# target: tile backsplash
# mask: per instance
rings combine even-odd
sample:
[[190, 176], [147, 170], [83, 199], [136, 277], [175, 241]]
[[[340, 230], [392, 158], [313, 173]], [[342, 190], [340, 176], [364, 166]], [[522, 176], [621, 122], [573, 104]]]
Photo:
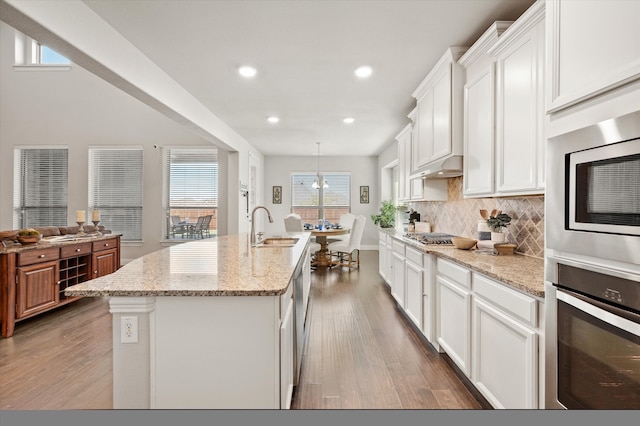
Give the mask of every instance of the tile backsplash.
[[462, 177], [448, 178], [448, 202], [418, 202], [408, 203], [409, 207], [420, 213], [422, 222], [430, 222], [432, 226], [432, 232], [447, 232], [455, 235], [468, 237], [477, 238], [478, 221], [482, 219], [479, 212], [481, 208], [490, 211], [495, 208], [513, 217], [511, 223], [504, 231], [507, 241], [517, 244], [516, 252], [540, 258], [544, 258], [544, 196], [511, 197], [507, 198], [463, 198], [462, 183]]

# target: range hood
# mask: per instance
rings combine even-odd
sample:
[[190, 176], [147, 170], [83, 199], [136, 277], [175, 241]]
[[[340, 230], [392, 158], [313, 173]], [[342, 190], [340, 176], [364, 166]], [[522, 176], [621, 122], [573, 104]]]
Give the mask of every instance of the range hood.
[[463, 156], [459, 155], [454, 155], [435, 161], [417, 170], [409, 176], [409, 179], [421, 178], [426, 179], [441, 179], [460, 176], [463, 174]]

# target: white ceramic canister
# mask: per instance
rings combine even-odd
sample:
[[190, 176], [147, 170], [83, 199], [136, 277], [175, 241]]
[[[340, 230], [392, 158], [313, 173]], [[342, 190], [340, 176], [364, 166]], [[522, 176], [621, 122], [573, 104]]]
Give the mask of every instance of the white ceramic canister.
[[478, 223], [478, 240], [481, 241], [487, 240], [491, 240], [491, 230], [487, 224], [485, 220], [479, 220]]

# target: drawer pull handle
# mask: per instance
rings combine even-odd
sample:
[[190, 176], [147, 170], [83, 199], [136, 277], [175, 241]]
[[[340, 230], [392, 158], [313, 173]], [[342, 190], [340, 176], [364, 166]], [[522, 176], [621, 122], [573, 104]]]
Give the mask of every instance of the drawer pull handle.
[[39, 258], [44, 258], [45, 256], [46, 255], [43, 254], [39, 255]]
[[104, 246], [107, 247], [110, 245], [107, 243], [105, 243]]
[[94, 275], [95, 273], [97, 276], [98, 271], [96, 271], [98, 270], [94, 271]]
[[74, 251], [79, 252], [82, 250], [78, 248]]

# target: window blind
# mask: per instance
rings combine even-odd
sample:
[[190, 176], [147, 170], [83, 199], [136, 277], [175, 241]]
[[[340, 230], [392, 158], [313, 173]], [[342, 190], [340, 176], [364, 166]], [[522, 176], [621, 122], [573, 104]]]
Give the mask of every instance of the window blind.
[[318, 175], [315, 173], [295, 173], [291, 175], [291, 197], [292, 212], [300, 215], [305, 223], [315, 223], [321, 217], [333, 223], [337, 223], [341, 214], [350, 212], [350, 185], [351, 177], [349, 173], [339, 173], [327, 172], [320, 175], [320, 182], [325, 178], [328, 184], [328, 188], [313, 189], [312, 184]]
[[13, 225], [15, 229], [42, 226], [65, 226], [67, 222], [68, 182], [68, 148], [15, 148], [14, 153], [14, 210]]
[[190, 222], [195, 222], [199, 216], [212, 215], [216, 216], [216, 210], [218, 206], [218, 152], [216, 147], [206, 148], [164, 148], [164, 202], [167, 213], [165, 234], [168, 239], [171, 235], [170, 230], [171, 225], [170, 216], [179, 216], [180, 220]]
[[115, 233], [122, 233], [122, 241], [142, 241], [143, 179], [143, 152], [141, 147], [119, 148], [91, 148], [89, 150], [89, 210], [100, 209], [101, 225]]

